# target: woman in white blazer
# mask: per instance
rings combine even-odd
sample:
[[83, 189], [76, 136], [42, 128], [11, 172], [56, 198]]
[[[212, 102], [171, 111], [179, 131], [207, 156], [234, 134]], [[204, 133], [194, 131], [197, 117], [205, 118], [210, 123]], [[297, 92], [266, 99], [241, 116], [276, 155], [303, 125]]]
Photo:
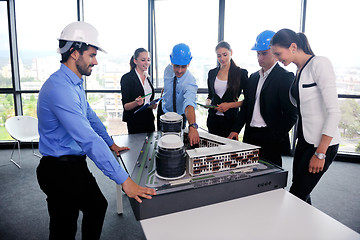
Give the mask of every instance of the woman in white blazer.
[[332, 64], [326, 57], [315, 56], [311, 49], [306, 36], [302, 33], [297, 33], [288, 29], [282, 29], [275, 34], [271, 41], [271, 48], [274, 55], [286, 66], [293, 62], [297, 67], [297, 74], [290, 90], [290, 98], [295, 106], [297, 106], [299, 116], [297, 142], [294, 158], [293, 169], [293, 178], [290, 192], [296, 196], [311, 204], [310, 193], [328, 168], [336, 156], [340, 141], [340, 136], [338, 125], [340, 118], [340, 111], [336, 88], [336, 79]]

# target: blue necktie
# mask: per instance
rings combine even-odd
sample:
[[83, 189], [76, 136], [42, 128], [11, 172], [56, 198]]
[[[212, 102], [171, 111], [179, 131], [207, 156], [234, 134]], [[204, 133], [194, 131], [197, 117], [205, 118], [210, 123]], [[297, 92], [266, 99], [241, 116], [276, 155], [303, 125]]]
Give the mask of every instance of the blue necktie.
[[176, 90], [177, 78], [175, 75], [173, 83], [173, 111], [176, 112]]

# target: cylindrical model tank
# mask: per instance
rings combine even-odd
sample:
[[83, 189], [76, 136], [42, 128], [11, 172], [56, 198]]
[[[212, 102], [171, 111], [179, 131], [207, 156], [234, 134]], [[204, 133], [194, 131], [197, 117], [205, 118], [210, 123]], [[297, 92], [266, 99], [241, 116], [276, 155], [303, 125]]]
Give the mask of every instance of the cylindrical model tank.
[[161, 137], [158, 142], [158, 147], [156, 151], [155, 159], [156, 163], [156, 173], [157, 177], [168, 180], [178, 179], [184, 177], [186, 173], [186, 162], [187, 156], [182, 139], [178, 135], [172, 134], [168, 134]]
[[160, 126], [162, 134], [163, 135], [165, 135], [170, 133], [175, 134], [179, 134], [177, 135], [182, 136], [182, 129], [183, 121], [183, 117], [175, 112], [168, 112], [160, 116]]

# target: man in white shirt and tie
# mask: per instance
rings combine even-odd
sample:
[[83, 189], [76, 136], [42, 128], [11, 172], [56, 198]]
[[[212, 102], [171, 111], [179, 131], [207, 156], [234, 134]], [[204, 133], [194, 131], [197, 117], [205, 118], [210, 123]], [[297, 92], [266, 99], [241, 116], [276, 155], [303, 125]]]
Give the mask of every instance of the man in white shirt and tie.
[[279, 166], [282, 166], [282, 152], [290, 152], [290, 143], [288, 133], [297, 120], [297, 114], [296, 109], [291, 103], [289, 99], [289, 89], [294, 79], [294, 75], [278, 65], [276, 57], [272, 53], [270, 47], [270, 41], [275, 32], [267, 30], [258, 35], [256, 42], [252, 49], [257, 51], [258, 62], [261, 69], [250, 76], [244, 101], [240, 111], [237, 116], [236, 123], [228, 138], [238, 139], [238, 134], [245, 124], [245, 129], [243, 142], [256, 145], [261, 147], [259, 157], [266, 161], [269, 161]]

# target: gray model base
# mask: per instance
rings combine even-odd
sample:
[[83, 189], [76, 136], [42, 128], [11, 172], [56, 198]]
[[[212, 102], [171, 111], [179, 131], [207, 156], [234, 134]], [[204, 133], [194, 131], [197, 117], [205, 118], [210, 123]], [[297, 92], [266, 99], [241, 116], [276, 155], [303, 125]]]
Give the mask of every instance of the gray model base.
[[245, 168], [244, 171], [232, 171], [192, 178], [187, 174], [183, 181], [168, 182], [158, 179], [154, 179], [154, 158], [158, 136], [156, 132], [149, 134], [133, 170], [131, 176], [139, 185], [156, 188], [157, 194], [150, 199], [143, 199], [141, 204], [133, 199], [129, 199], [135, 216], [137, 220], [141, 220], [154, 217], [190, 209], [226, 201], [268, 191], [286, 187], [288, 172], [279, 167], [260, 160], [258, 164]]
[[140, 205], [135, 199], [129, 199], [135, 216], [137, 220], [141, 220], [154, 217], [181, 211], [230, 200], [247, 196], [263, 192], [285, 187], [287, 180], [287, 171], [280, 171], [273, 173], [249, 178], [242, 180], [229, 182], [198, 188], [189, 189], [170, 193], [153, 196], [152, 200], [144, 199]]

